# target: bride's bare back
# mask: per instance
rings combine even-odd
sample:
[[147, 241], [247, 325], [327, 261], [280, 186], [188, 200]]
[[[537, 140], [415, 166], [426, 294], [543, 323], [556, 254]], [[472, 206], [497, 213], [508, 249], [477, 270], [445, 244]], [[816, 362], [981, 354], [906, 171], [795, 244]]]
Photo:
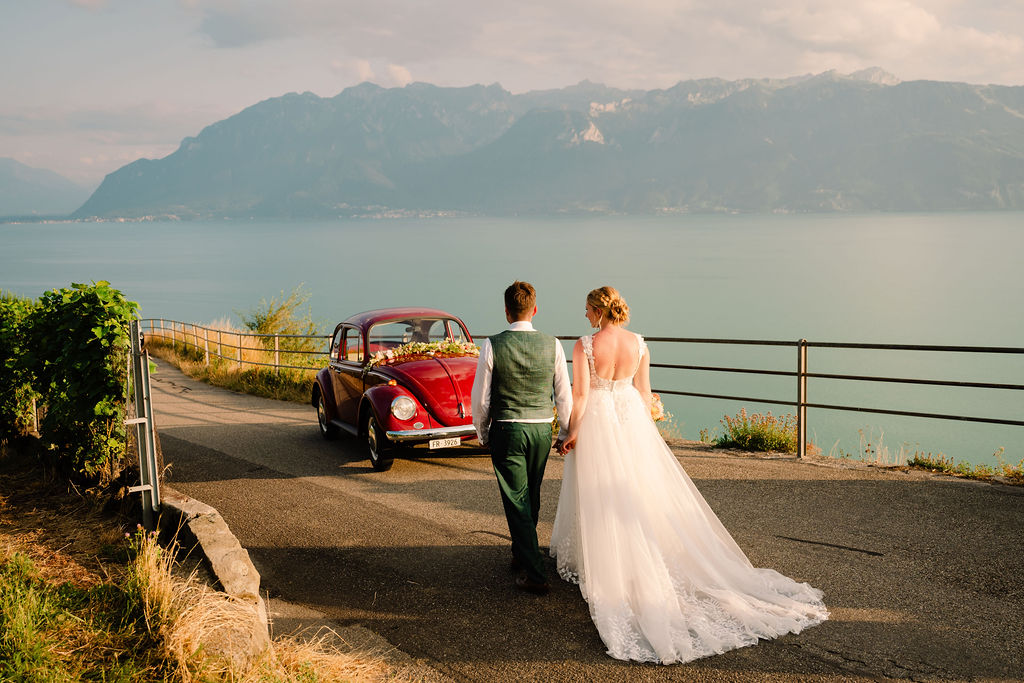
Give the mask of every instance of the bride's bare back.
[[618, 380], [632, 378], [639, 368], [639, 342], [637, 335], [621, 327], [609, 325], [599, 332], [593, 335], [593, 350], [594, 368], [597, 375], [603, 379]]

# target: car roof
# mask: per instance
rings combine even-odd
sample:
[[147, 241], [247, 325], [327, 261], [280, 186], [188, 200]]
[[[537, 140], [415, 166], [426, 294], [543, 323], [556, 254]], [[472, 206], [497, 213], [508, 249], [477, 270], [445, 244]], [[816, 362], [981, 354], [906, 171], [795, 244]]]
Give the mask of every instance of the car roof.
[[364, 328], [371, 324], [384, 321], [405, 319], [411, 317], [428, 317], [451, 318], [458, 320], [457, 316], [438, 309], [418, 307], [401, 307], [397, 308], [376, 309], [355, 314], [342, 322]]

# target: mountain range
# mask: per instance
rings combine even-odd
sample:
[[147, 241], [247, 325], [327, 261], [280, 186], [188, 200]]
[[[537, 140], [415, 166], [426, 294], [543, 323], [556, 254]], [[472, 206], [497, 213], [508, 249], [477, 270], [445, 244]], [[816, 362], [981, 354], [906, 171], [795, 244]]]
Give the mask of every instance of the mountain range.
[[420, 83], [389, 89], [364, 82], [330, 98], [294, 93], [260, 102], [185, 139], [174, 153], [160, 160], [140, 159], [108, 175], [92, 196], [73, 214], [77, 217], [318, 217], [464, 213], [495, 214], [707, 212], [918, 211], [1024, 209], [1024, 88], [929, 81], [902, 82], [877, 68], [847, 75], [834, 72], [786, 79], [693, 80], [660, 90], [622, 90], [584, 81], [563, 89], [512, 94], [498, 85], [452, 88]]
[[90, 190], [52, 171], [31, 167], [10, 158], [0, 157], [0, 216], [58, 216], [69, 213], [80, 207], [90, 194]]

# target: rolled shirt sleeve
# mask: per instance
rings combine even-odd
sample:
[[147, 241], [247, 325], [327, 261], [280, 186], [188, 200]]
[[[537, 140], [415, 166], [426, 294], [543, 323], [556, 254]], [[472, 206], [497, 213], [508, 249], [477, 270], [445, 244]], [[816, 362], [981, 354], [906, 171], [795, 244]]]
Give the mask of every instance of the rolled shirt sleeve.
[[555, 373], [553, 381], [554, 395], [560, 430], [556, 439], [564, 441], [568, 433], [568, 426], [573, 407], [572, 392], [564, 350], [560, 341], [556, 339]]
[[490, 419], [489, 413], [490, 409], [491, 382], [493, 370], [493, 350], [489, 339], [485, 339], [481, 345], [479, 358], [471, 394], [471, 407], [473, 424], [481, 444], [487, 445]]

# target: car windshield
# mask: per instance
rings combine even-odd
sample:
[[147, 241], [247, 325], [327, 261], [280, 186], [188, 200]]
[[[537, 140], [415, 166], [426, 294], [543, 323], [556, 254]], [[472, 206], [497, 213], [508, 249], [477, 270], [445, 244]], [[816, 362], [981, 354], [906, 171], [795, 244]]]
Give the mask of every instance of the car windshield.
[[461, 342], [467, 341], [461, 326], [456, 320], [448, 318], [417, 317], [402, 320], [385, 322], [374, 325], [369, 329], [368, 336], [369, 350], [371, 354], [381, 350], [391, 349], [410, 342], [433, 342], [448, 339]]

